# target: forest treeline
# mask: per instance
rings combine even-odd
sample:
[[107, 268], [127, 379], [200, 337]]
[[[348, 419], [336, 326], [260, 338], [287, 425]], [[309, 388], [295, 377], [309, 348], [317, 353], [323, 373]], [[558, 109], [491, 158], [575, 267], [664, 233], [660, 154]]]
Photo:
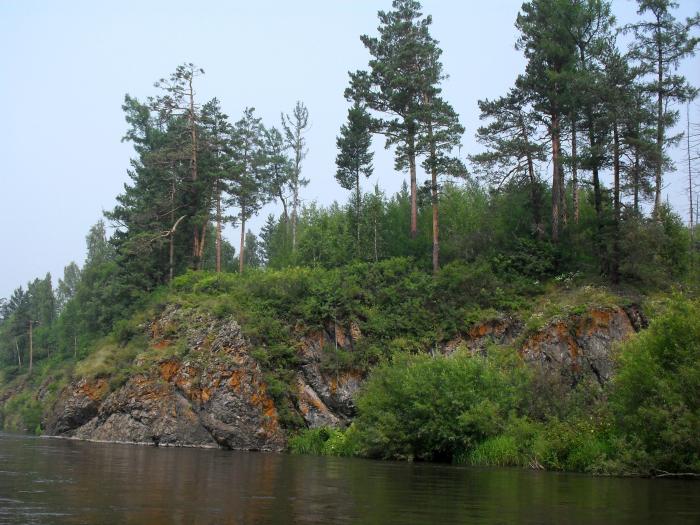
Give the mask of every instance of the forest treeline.
[[[439, 274], [443, 265], [456, 262], [535, 283], [570, 274], [649, 288], [665, 287], [692, 276], [697, 255], [694, 180], [698, 130], [688, 121], [686, 134], [676, 134], [680, 112], [699, 92], [677, 71], [682, 61], [693, 56], [700, 39], [693, 35], [700, 18], [678, 20], [674, 14], [676, 3], [666, 0], [638, 0], [638, 21], [619, 27], [609, 2], [602, 0], [532, 0], [523, 4], [515, 22], [518, 33], [515, 45], [527, 59], [508, 92], [478, 102], [482, 123], [476, 134], [483, 150], [465, 158], [459, 155], [464, 128], [441, 88], [447, 76], [441, 60], [442, 49], [431, 33], [432, 20], [415, 0], [394, 0], [391, 10], [379, 12], [378, 33], [359, 37], [369, 56], [367, 68], [350, 73], [344, 96], [350, 109], [337, 137], [336, 180], [349, 194], [346, 204], [303, 204], [303, 192], [311, 174], [304, 169], [311, 113], [301, 100], [276, 123], [263, 123], [251, 106], [235, 119], [223, 113], [219, 99], [199, 100], [196, 89], [204, 70], [188, 62], [155, 83], [153, 95], [142, 101], [127, 94], [123, 107], [128, 128], [124, 137], [136, 152], [128, 172], [130, 180], [105, 218], [115, 231], [110, 237], [102, 219], [87, 234], [87, 257], [82, 268], [71, 262], [54, 288], [50, 274], [15, 290], [0, 306], [0, 359], [17, 373], [54, 352], [67, 358], [85, 354], [91, 342], [138, 308], [147, 295], [187, 271], [244, 272], [247, 268], [334, 267], [406, 256], [428, 273]], [[400, 192], [387, 196], [379, 185], [364, 193], [362, 181], [373, 173], [372, 136], [381, 136], [394, 154], [396, 176], [409, 176]], [[669, 152], [687, 141], [689, 209], [688, 224], [661, 199], [665, 181], [675, 171]], [[272, 201], [282, 213], [268, 217], [258, 236], [247, 230], [248, 221]], [[227, 224], [241, 228], [236, 248], [221, 235]], [[428, 175], [425, 184], [418, 184], [419, 167]]]

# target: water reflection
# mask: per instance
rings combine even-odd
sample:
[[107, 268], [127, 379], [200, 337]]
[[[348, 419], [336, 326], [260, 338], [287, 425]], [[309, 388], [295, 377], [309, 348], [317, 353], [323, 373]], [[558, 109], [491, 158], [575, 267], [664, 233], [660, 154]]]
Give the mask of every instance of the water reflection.
[[67, 524], [90, 523], [204, 524], [297, 523], [302, 524], [355, 523], [380, 524], [533, 523], [700, 523], [700, 483], [671, 480], [618, 479], [506, 469], [471, 469], [437, 465], [378, 462], [350, 459], [304, 457], [259, 453], [244, 453], [215, 450], [158, 448], [45, 439], [0, 434], [0, 523]]

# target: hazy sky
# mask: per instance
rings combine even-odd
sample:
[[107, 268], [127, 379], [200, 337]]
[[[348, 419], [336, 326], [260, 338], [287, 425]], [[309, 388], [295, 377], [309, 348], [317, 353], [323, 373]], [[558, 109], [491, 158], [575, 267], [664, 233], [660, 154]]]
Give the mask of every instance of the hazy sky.
[[[0, 100], [4, 103], [0, 128], [0, 297], [7, 297], [15, 287], [50, 271], [56, 283], [68, 261], [84, 262], [84, 236], [105, 210], [111, 209], [127, 178], [126, 171], [132, 150], [129, 144], [119, 142], [126, 129], [121, 106], [125, 92], [141, 98], [157, 93], [152, 82], [172, 72], [178, 64], [192, 61], [207, 72], [197, 85], [199, 101], [217, 96], [234, 122], [246, 106], [254, 106], [266, 125], [279, 125], [280, 111], [290, 111], [296, 100], [303, 100], [310, 111], [309, 152], [302, 171], [312, 182], [303, 192], [303, 200], [326, 203], [347, 198], [334, 180], [335, 138], [348, 110], [343, 97], [348, 71], [366, 67], [368, 56], [358, 37], [363, 33], [376, 34], [377, 9], [390, 9], [391, 0], [205, 1], [64, 1], [0, 0]], [[463, 1], [423, 0], [424, 12], [434, 15], [433, 34], [441, 43], [445, 68], [450, 77], [444, 86], [445, 96], [456, 108], [466, 129], [462, 154], [479, 151], [473, 139], [478, 123], [477, 99], [504, 94], [525, 65], [521, 54], [513, 49], [516, 36], [514, 24], [522, 0]], [[389, 193], [398, 189], [405, 175], [393, 172], [391, 153], [384, 152], [382, 140], [376, 139], [375, 174], [364, 187], [378, 183]], [[687, 207], [682, 174], [667, 175], [669, 200], [685, 215]], [[617, 0], [612, 4], [620, 24], [635, 20], [636, 1]], [[700, 85], [700, 62], [696, 56], [681, 68], [695, 86]], [[700, 0], [681, 0], [678, 14], [685, 17], [700, 9]], [[250, 224], [256, 233], [268, 213], [277, 209], [270, 205]], [[228, 230], [227, 237], [236, 244], [236, 231]]]

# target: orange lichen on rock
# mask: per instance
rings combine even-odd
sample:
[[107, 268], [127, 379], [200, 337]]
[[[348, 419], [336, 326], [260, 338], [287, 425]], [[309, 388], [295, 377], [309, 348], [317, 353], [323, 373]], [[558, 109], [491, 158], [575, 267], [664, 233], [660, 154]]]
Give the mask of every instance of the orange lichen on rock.
[[81, 382], [78, 387], [78, 392], [93, 400], [99, 400], [106, 394], [109, 388], [109, 384], [105, 378], [99, 378], [91, 381], [87, 380]]
[[179, 362], [172, 360], [161, 362], [159, 366], [162, 379], [169, 382], [179, 371], [181, 366]]
[[171, 345], [171, 341], [167, 339], [163, 339], [161, 340], [156, 342], [152, 344], [152, 348], [156, 350], [162, 350], [167, 348]]
[[232, 389], [237, 391], [240, 390], [242, 379], [244, 372], [241, 370], [236, 370], [231, 373], [231, 375], [228, 381], [228, 384]]

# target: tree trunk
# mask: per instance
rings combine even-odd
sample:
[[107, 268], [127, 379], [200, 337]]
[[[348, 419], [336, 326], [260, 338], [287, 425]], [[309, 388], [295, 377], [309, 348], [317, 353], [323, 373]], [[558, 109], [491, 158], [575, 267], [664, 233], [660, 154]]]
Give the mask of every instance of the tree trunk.
[[[432, 255], [433, 273], [437, 274], [439, 270], [439, 225], [438, 194], [437, 175], [435, 166], [433, 166], [431, 170], [432, 215], [432, 224], [433, 238]], [[434, 150], [434, 145], [430, 148]]]
[[[433, 274], [439, 273], [439, 225], [438, 192], [437, 169], [437, 160], [435, 138], [434, 138], [432, 122], [429, 117], [428, 124], [428, 134], [430, 159], [432, 214], [432, 258]], [[426, 105], [430, 106], [430, 99], [426, 97]]]
[[551, 131], [553, 172], [552, 179], [552, 242], [558, 242], [560, 230], [560, 200], [561, 196], [559, 167], [560, 159], [559, 115], [555, 113], [552, 116], [552, 127]]
[[560, 205], [561, 223], [564, 227], [568, 225], [568, 205], [566, 197], [566, 191], [565, 176], [564, 165], [561, 159], [561, 148], [560, 151], [559, 174]]
[[29, 373], [33, 372], [32, 371], [33, 365], [33, 327], [32, 325], [33, 323], [30, 319], [29, 324]]
[[197, 260], [197, 265], [199, 270], [203, 270], [204, 258], [204, 253], [206, 237], [206, 232], [208, 224], [208, 219], [202, 226], [199, 246]]
[[373, 223], [374, 229], [374, 257], [375, 263], [378, 262], [378, 235], [377, 218], [375, 214]]
[[534, 227], [535, 233], [538, 239], [541, 239], [544, 232], [542, 221], [539, 194], [539, 190], [534, 170], [534, 162], [530, 151], [529, 136], [526, 128], [522, 119], [520, 121], [521, 129], [525, 143], [528, 175], [530, 186], [530, 196], [533, 218]]
[[689, 113], [690, 103], [688, 103], [686, 108], [687, 114], [687, 130], [686, 134], [687, 142], [688, 172], [688, 183], [689, 205], [689, 217], [691, 248], [694, 243], [694, 219], [693, 185], [692, 168], [691, 145], [690, 134], [691, 130], [690, 125], [690, 111]]
[[292, 240], [292, 251], [295, 251], [296, 247], [297, 233], [297, 211], [298, 189], [298, 184], [295, 183], [293, 187], [293, 194], [292, 211], [291, 218]]
[[613, 124], [613, 164], [614, 186], [614, 221], [613, 244], [613, 253], [611, 269], [611, 278], [613, 283], [619, 283], [620, 246], [619, 239], [621, 214], [620, 199], [620, 155], [618, 125], [616, 118]]
[[571, 118], [572, 124], [572, 137], [571, 141], [572, 147], [572, 189], [573, 207], [574, 221], [577, 225], [579, 222], [579, 192], [578, 181], [577, 166], [578, 162], [577, 157], [577, 138], [576, 119], [576, 115], [572, 114]]
[[17, 339], [15, 336], [15, 344], [18, 361], [18, 367], [21, 368], [22, 366], [21, 358], [21, 354], [19, 348]]
[[356, 223], [357, 232], [356, 230], [357, 242], [357, 254], [358, 258], [361, 258], [361, 229], [360, 225], [361, 221], [361, 199], [360, 178], [360, 172], [356, 173], [355, 189], [357, 224]]
[[[196, 180], [198, 180], [197, 159], [197, 138], [195, 117], [194, 94], [191, 76], [188, 82], [189, 88], [188, 92], [189, 102], [189, 113], [188, 118], [190, 127], [191, 143], [191, 156], [190, 163], [191, 179], [193, 183], [192, 191], [195, 197], [193, 200], [196, 204], [197, 200]], [[194, 223], [193, 230], [193, 249], [194, 267], [197, 268], [198, 256], [200, 248], [200, 243], [198, 225]]]
[[216, 273], [221, 273], [221, 241], [222, 243], [221, 235], [222, 223], [221, 200], [221, 192], [218, 179], [216, 185], [216, 237], [215, 241], [216, 257]]
[[408, 155], [410, 175], [410, 192], [411, 206], [410, 229], [410, 234], [411, 238], [416, 238], [417, 234], [417, 192], [416, 169], [415, 140], [413, 131], [410, 131], [408, 135]]
[[[169, 237], [169, 279], [168, 281], [171, 285], [174, 275], [174, 231], [171, 230]], [[175, 188], [175, 178], [173, 177], [171, 186], [170, 205], [170, 223], [174, 228], [175, 220], [174, 214], [175, 212], [174, 206]]]
[[634, 155], [634, 168], [633, 191], [633, 207], [636, 216], [639, 212], [639, 197], [640, 175], [640, 163], [639, 144], [635, 142]]
[[244, 267], [244, 252], [245, 230], [245, 225], [246, 221], [243, 214], [244, 210], [242, 208], [241, 213], [242, 218], [241, 225], [240, 250], [239, 257], [239, 271], [242, 275]]
[[656, 154], [657, 156], [655, 170], [655, 195], [654, 216], [658, 219], [661, 204], [662, 167], [663, 159], [663, 139], [664, 135], [663, 120], [663, 91], [662, 87], [663, 77], [663, 61], [662, 50], [660, 42], [660, 37], [657, 38], [658, 48], [658, 81], [657, 104], [657, 149]]

